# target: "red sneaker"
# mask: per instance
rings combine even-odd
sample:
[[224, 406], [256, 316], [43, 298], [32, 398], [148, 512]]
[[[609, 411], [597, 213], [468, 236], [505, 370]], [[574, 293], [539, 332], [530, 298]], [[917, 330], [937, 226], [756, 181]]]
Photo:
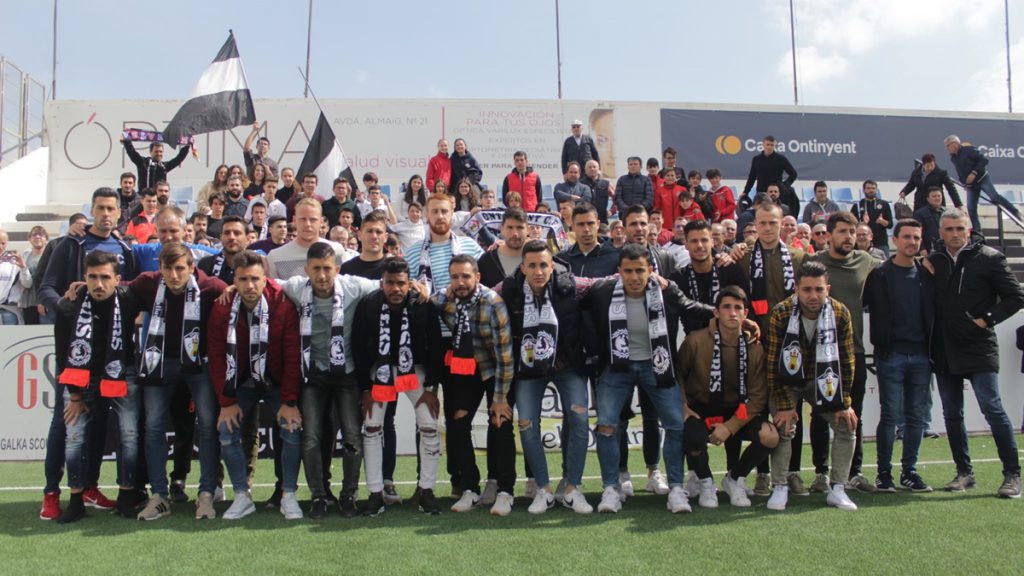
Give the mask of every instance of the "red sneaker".
[[108, 498], [100, 492], [97, 486], [94, 486], [83, 490], [83, 499], [85, 506], [103, 510], [111, 510], [116, 507], [116, 503]]
[[41, 510], [39, 516], [40, 520], [54, 520], [61, 516], [62, 512], [60, 505], [60, 492], [52, 492], [44, 494], [44, 498]]

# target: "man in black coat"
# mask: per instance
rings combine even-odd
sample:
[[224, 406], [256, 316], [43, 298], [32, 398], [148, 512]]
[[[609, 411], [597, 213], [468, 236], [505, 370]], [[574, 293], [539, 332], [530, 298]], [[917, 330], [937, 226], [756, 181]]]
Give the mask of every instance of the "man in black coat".
[[582, 121], [577, 119], [573, 121], [571, 128], [573, 134], [565, 140], [562, 151], [561, 160], [561, 173], [564, 174], [568, 171], [568, 166], [570, 162], [575, 161], [582, 167], [586, 166], [587, 161], [594, 160], [600, 162], [600, 158], [596, 145], [591, 136], [582, 134]]
[[786, 188], [790, 188], [797, 178], [797, 172], [790, 162], [784, 155], [775, 152], [776, 142], [774, 136], [768, 135], [762, 141], [763, 151], [752, 158], [747, 180], [739, 200], [745, 206], [750, 204], [751, 200], [749, 194], [756, 180], [756, 192], [767, 192], [768, 185], [775, 183], [784, 183]]
[[935, 322], [931, 337], [930, 353], [937, 379], [948, 439], [958, 474], [945, 488], [949, 491], [963, 491], [975, 485], [963, 413], [964, 406], [963, 383], [965, 379], [970, 381], [980, 408], [990, 426], [1003, 467], [1004, 481], [998, 492], [999, 497], [1019, 498], [1021, 493], [1019, 456], [1011, 422], [1003, 407], [998, 387], [999, 353], [995, 326], [1013, 315], [1024, 306], [1024, 291], [1009, 267], [1003, 254], [983, 244], [981, 239], [972, 239], [968, 216], [958, 210], [950, 209], [943, 213], [940, 223], [940, 241], [927, 261], [935, 277]]
[[[963, 204], [954, 184], [947, 171], [937, 167], [935, 156], [929, 152], [921, 157], [921, 163], [916, 166], [912, 173], [908, 182], [899, 193], [900, 198], [905, 198], [907, 194], [914, 192], [913, 203], [914, 212], [928, 205], [927, 196], [932, 187], [944, 187], [952, 200], [955, 207], [962, 208]], [[945, 206], [945, 198], [942, 198], [942, 206]]]

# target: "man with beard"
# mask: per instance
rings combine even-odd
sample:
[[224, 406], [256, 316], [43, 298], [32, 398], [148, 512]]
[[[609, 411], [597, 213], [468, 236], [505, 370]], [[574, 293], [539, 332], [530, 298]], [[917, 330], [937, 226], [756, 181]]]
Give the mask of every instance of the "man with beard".
[[[391, 471], [386, 470], [389, 460], [386, 443], [387, 413], [393, 413], [399, 392], [403, 392], [413, 405], [419, 442], [418, 494], [419, 510], [434, 515], [440, 513], [434, 491], [441, 450], [441, 443], [438, 422], [440, 407], [437, 394], [437, 371], [443, 368], [439, 361], [443, 356], [437, 318], [431, 306], [421, 301], [421, 294], [414, 290], [407, 263], [402, 258], [386, 258], [381, 270], [381, 288], [360, 299], [353, 325], [353, 337], [356, 372], [362, 391], [362, 411], [364, 416], [363, 443], [367, 487], [370, 495], [364, 507], [364, 514], [377, 516], [388, 502], [388, 486], [394, 467], [394, 454], [390, 455]], [[391, 503], [401, 503], [401, 498], [392, 498]]]
[[[831, 298], [840, 302], [849, 309], [852, 319], [854, 346], [855, 369], [849, 390], [852, 401], [851, 407], [858, 420], [855, 430], [856, 443], [846, 486], [862, 492], [875, 492], [875, 485], [861, 474], [861, 468], [863, 455], [861, 422], [867, 376], [863, 338], [864, 314], [862, 297], [865, 283], [870, 272], [883, 262], [865, 252], [855, 249], [857, 218], [849, 212], [841, 211], [830, 215], [826, 223], [830, 238], [828, 250], [812, 255], [807, 258], [822, 263], [828, 271], [831, 288], [829, 292]], [[820, 419], [812, 420], [811, 436], [820, 438], [817, 442], [812, 440], [812, 455], [819, 472], [812, 490], [822, 491], [827, 485], [823, 476], [827, 470], [828, 442], [828, 429]]]
[[222, 250], [220, 254], [207, 256], [198, 262], [197, 267], [210, 277], [217, 278], [229, 285], [233, 283], [235, 266], [235, 256], [247, 248], [248, 241], [245, 221], [239, 216], [228, 216], [223, 220], [220, 236]]
[[150, 157], [142, 157], [136, 150], [131, 141], [121, 137], [121, 141], [130, 160], [136, 167], [138, 172], [137, 187], [141, 189], [154, 187], [157, 182], [167, 180], [167, 173], [176, 168], [183, 162], [189, 152], [189, 146], [181, 146], [176, 157], [167, 162], [163, 162], [164, 150], [164, 144], [159, 142], [153, 142], [149, 145]]
[[248, 202], [243, 195], [244, 191], [242, 179], [238, 176], [233, 176], [228, 178], [227, 189], [224, 199], [225, 200], [224, 217], [233, 216], [244, 218], [248, 207]]
[[524, 210], [519, 208], [509, 208], [503, 213], [501, 225], [501, 238], [503, 242], [497, 249], [489, 251], [479, 258], [478, 264], [480, 269], [481, 281], [487, 287], [494, 288], [498, 285], [507, 277], [515, 273], [522, 261], [522, 249], [527, 237], [527, 216]]

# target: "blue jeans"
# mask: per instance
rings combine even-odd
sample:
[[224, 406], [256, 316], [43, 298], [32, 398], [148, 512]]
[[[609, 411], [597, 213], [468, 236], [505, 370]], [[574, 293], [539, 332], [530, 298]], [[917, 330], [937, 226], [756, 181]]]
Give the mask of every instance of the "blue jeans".
[[[236, 494], [249, 489], [246, 467], [246, 459], [242, 444], [242, 426], [235, 426], [229, 432], [226, 423], [222, 423], [218, 428], [222, 457]], [[301, 455], [301, 430], [290, 431], [285, 427], [280, 427], [282, 444], [279, 448], [282, 452], [282, 491], [287, 492], [295, 492], [297, 488], [298, 473]], [[279, 387], [271, 386], [261, 393], [253, 387], [243, 386], [237, 389], [237, 404], [242, 412], [244, 420], [254, 416], [260, 400], [264, 401], [275, 417], [281, 406]]]
[[18, 315], [8, 309], [0, 308], [0, 325], [18, 325], [20, 324]]
[[903, 430], [903, 451], [901, 463], [903, 473], [915, 472], [920, 447], [927, 422], [927, 414], [930, 409], [930, 390], [931, 368], [927, 354], [894, 354], [876, 360], [881, 412], [876, 431], [878, 474], [892, 474], [892, 453], [896, 427], [901, 421], [905, 422]]
[[948, 439], [954, 460], [959, 474], [968, 474], [973, 472], [970, 459], [967, 435], [963, 412], [964, 408], [963, 382], [965, 378], [970, 381], [980, 408], [991, 430], [1003, 468], [1003, 474], [1020, 474], [1019, 458], [1012, 424], [1002, 405], [998, 387], [998, 374], [994, 372], [979, 372], [964, 376], [941, 374], [937, 375], [938, 387]]
[[[101, 425], [106, 426], [106, 419], [97, 417], [112, 408], [117, 416], [119, 433], [119, 447], [117, 451], [117, 484], [124, 489], [133, 487], [138, 454], [139, 393], [135, 379], [129, 376], [127, 396], [119, 398], [106, 398], [100, 396], [97, 383], [82, 391], [81, 396], [88, 410], [79, 416], [78, 420], [66, 429], [66, 458], [68, 473], [68, 486], [73, 489], [83, 489], [94, 485], [91, 474], [97, 454], [94, 448], [99, 447], [98, 458], [102, 458], [105, 429], [96, 434], [96, 429]], [[69, 392], [64, 400], [69, 401]]]
[[[179, 359], [164, 359], [163, 379], [159, 384], [143, 387], [145, 414], [145, 447], [149, 479], [153, 493], [168, 497], [168, 482], [166, 468], [168, 449], [166, 434], [172, 397], [177, 386], [181, 382], [188, 386], [194, 402], [199, 431], [199, 455], [200, 469], [199, 492], [213, 493], [216, 487], [217, 463], [219, 459], [219, 445], [216, 428], [216, 424], [219, 410], [216, 397], [207, 372], [193, 373], [182, 373]], [[192, 447], [188, 446], [189, 458]]]
[[548, 487], [550, 480], [544, 448], [541, 441], [540, 425], [541, 405], [549, 380], [557, 388], [564, 415], [566, 429], [564, 436], [567, 446], [564, 452], [566, 475], [566, 481], [573, 486], [581, 486], [589, 438], [588, 421], [588, 393], [586, 379], [571, 366], [545, 377], [518, 381], [516, 385], [516, 407], [519, 413], [519, 429], [524, 455], [538, 487]]
[[[54, 403], [50, 426], [47, 437], [44, 465], [45, 482], [44, 493], [60, 493], [60, 483], [64, 474], [67, 431], [63, 417], [65, 402], [64, 385], [57, 384], [51, 391]], [[95, 425], [88, 428], [86, 444], [89, 448], [87, 487], [96, 486], [104, 453], [104, 441], [107, 425], [107, 411], [100, 411], [90, 415]]]
[[684, 478], [683, 467], [683, 422], [682, 397], [678, 386], [657, 388], [653, 367], [651, 361], [630, 361], [628, 370], [621, 372], [614, 372], [609, 368], [602, 374], [597, 389], [598, 428], [609, 427], [613, 429], [612, 434], [597, 433], [597, 449], [604, 487], [618, 486], [620, 448], [616, 433], [622, 409], [632, 397], [635, 387], [640, 386], [647, 393], [657, 410], [660, 422], [665, 431], [663, 454], [669, 486], [682, 486]]
[[1008, 200], [997, 192], [990, 176], [987, 172], [985, 176], [967, 188], [967, 204], [968, 212], [972, 225], [973, 229], [980, 232], [982, 228], [978, 214], [978, 208], [981, 192], [984, 192], [988, 201], [994, 205], [1000, 206], [1005, 210], [1019, 217], [1020, 214], [1014, 205]]

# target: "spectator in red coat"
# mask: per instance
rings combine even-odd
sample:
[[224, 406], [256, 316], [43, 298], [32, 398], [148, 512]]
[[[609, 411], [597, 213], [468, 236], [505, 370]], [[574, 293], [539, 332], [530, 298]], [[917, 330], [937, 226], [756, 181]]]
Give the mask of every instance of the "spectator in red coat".
[[673, 170], [666, 170], [664, 178], [659, 186], [655, 187], [654, 207], [662, 212], [664, 219], [663, 228], [671, 234], [672, 230], [672, 226], [676, 218], [683, 215], [679, 205], [678, 198], [680, 193], [687, 190], [686, 186], [682, 185], [677, 182], [677, 173]]
[[687, 190], [682, 191], [678, 194], [678, 204], [681, 216], [689, 222], [697, 220], [702, 220], [706, 219], [699, 206], [694, 200], [693, 195]]
[[721, 183], [721, 172], [717, 169], [713, 168], [706, 171], [706, 176], [709, 181], [711, 188], [711, 199], [716, 211], [712, 216], [713, 222], [721, 222], [724, 220], [735, 220], [737, 205], [734, 192], [731, 188]]
[[451, 178], [452, 172], [447, 140], [442, 139], [437, 142], [438, 153], [429, 159], [426, 177], [426, 186], [428, 190], [434, 190], [435, 182], [441, 181], [445, 184], [446, 188], [451, 186]]

